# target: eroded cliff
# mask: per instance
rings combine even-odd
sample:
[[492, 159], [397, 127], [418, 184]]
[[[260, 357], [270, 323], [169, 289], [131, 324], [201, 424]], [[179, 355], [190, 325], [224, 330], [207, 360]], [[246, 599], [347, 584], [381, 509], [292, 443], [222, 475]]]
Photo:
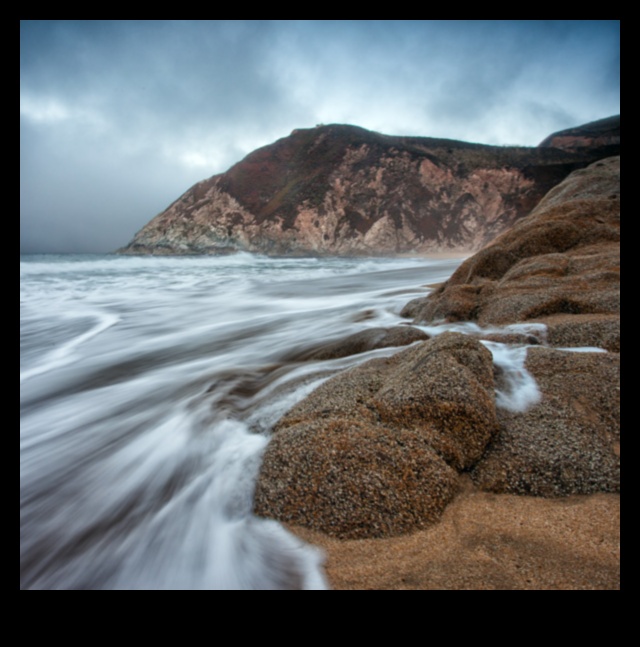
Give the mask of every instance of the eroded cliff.
[[476, 251], [530, 211], [547, 191], [574, 170], [620, 150], [617, 144], [579, 147], [569, 150], [547, 145], [536, 148], [491, 146], [431, 138], [387, 136], [349, 125], [331, 125], [298, 130], [268, 146], [256, 150], [226, 172], [198, 183], [148, 223], [121, 252], [137, 254], [215, 254], [246, 251], [277, 255], [388, 255], [449, 250]]

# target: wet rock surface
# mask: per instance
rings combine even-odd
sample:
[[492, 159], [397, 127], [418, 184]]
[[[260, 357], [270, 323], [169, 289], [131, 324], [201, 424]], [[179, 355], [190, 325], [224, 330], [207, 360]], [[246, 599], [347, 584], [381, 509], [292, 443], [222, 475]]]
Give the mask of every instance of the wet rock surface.
[[323, 384], [282, 418], [275, 428], [274, 437], [266, 451], [256, 490], [255, 507], [257, 513], [347, 538], [393, 535], [414, 530], [436, 520], [454, 495], [458, 472], [476, 463], [497, 428], [493, 388], [493, 367], [490, 352], [477, 341], [457, 333], [444, 333], [436, 338], [417, 344], [387, 359], [375, 359], [336, 376]]
[[309, 421], [290, 426], [276, 434], [267, 449], [255, 495], [255, 509], [259, 514], [324, 532], [342, 538], [383, 537], [412, 531], [438, 519], [445, 507], [453, 498], [457, 485], [457, 473], [442, 460], [418, 432], [394, 430], [348, 418], [329, 418]]
[[499, 430], [482, 458], [472, 470], [473, 481], [481, 488], [489, 491], [550, 497], [601, 492], [618, 492], [620, 487], [620, 394], [619, 353], [576, 353], [547, 348], [535, 348], [528, 351], [526, 367], [534, 377], [542, 393], [541, 401], [524, 412], [498, 411]]
[[417, 328], [410, 326], [395, 326], [390, 328], [378, 327], [370, 328], [363, 331], [335, 341], [327, 343], [292, 357], [295, 360], [324, 360], [341, 358], [377, 349], [398, 346], [405, 346], [415, 342], [428, 339], [428, 335]]

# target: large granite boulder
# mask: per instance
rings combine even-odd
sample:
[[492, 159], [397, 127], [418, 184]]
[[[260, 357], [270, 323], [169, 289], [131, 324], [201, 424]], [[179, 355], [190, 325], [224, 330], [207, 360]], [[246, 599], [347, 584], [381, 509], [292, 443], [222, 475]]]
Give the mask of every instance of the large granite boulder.
[[410, 532], [438, 519], [456, 491], [457, 473], [441, 459], [418, 432], [393, 430], [359, 421], [354, 418], [332, 418], [306, 421], [276, 433], [266, 451], [255, 494], [255, 509], [258, 514], [324, 532], [342, 538], [380, 537]]
[[433, 339], [414, 345], [387, 359], [375, 359], [336, 376], [323, 384], [284, 416], [276, 426], [273, 439], [266, 450], [255, 493], [255, 509], [258, 514], [320, 530], [341, 537], [370, 537], [397, 534], [421, 527], [436, 520], [455, 492], [458, 471], [472, 466], [482, 455], [487, 444], [497, 428], [491, 353], [478, 341], [457, 333], [445, 333]]
[[464, 469], [474, 464], [482, 454], [487, 443], [496, 429], [496, 415], [492, 357], [490, 352], [476, 340], [458, 333], [444, 333], [431, 341], [406, 350], [395, 357], [394, 367], [387, 371], [381, 387], [370, 401], [383, 424], [396, 428], [417, 430], [445, 460], [457, 469]]
[[572, 494], [589, 494], [597, 492], [618, 492], [620, 487], [620, 396], [619, 353], [579, 353], [540, 347], [529, 349], [526, 366], [534, 377], [542, 394], [540, 402], [526, 411], [515, 413], [502, 409], [498, 411], [499, 431], [471, 473], [479, 488], [491, 491], [551, 497]]

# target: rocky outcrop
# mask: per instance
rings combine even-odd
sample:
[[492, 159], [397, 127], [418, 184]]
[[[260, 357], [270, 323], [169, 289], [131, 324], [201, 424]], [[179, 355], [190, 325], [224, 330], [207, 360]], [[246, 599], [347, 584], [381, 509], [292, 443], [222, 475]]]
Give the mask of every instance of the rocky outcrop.
[[338, 375], [322, 385], [281, 419], [265, 454], [255, 493], [255, 509], [258, 514], [301, 525], [345, 538], [395, 535], [422, 527], [438, 518], [455, 493], [458, 471], [477, 463], [497, 427], [493, 389], [493, 368], [491, 354], [477, 341], [456, 333], [445, 333], [437, 338], [413, 346], [388, 359], [373, 360]]
[[535, 379], [542, 394], [540, 403], [526, 411], [517, 413], [502, 409], [498, 409], [499, 430], [482, 458], [473, 469], [472, 478], [481, 489], [498, 492], [552, 497], [599, 492], [618, 492], [620, 485], [620, 358], [618, 353], [572, 353], [541, 347], [528, 350], [526, 367]]
[[614, 145], [567, 149], [547, 145], [536, 148], [491, 146], [430, 138], [388, 136], [347, 125], [332, 125], [292, 131], [291, 135], [252, 153], [228, 171], [198, 183], [147, 224], [121, 252], [136, 254], [223, 254], [242, 250], [277, 255], [388, 255], [446, 250], [478, 250], [530, 211], [543, 195], [567, 174], [619, 149]]
[[530, 349], [525, 366], [535, 378], [541, 393], [539, 402], [523, 412], [496, 407], [495, 394], [502, 380], [486, 347], [465, 334], [447, 333], [417, 344], [387, 359], [375, 359], [333, 377], [293, 408], [276, 425], [273, 438], [266, 450], [255, 493], [256, 513], [342, 538], [386, 537], [414, 531], [436, 522], [458, 491], [459, 475], [468, 472], [478, 488], [492, 492], [553, 497], [619, 491], [620, 480], [619, 377], [619, 355], [614, 353], [572, 353], [544, 347]]
[[569, 346], [597, 346], [616, 352], [620, 350], [619, 320], [620, 306], [620, 157], [602, 160], [574, 173], [547, 194], [529, 216], [523, 219], [481, 251], [463, 263], [448, 281], [430, 296], [409, 302], [402, 313], [420, 322], [472, 320], [482, 325], [533, 322], [546, 324], [550, 343]]
[[[552, 498], [570, 495], [620, 492], [619, 301], [619, 156], [602, 160], [574, 173], [548, 193], [532, 213], [458, 268], [450, 280], [428, 297], [410, 302], [404, 312], [418, 322], [475, 321], [489, 328], [487, 334], [475, 331], [475, 337], [447, 331], [383, 359], [374, 359], [329, 379], [287, 413], [276, 425], [258, 479], [255, 497], [256, 513], [341, 538], [389, 537], [427, 527], [440, 517], [468, 477], [477, 489], [504, 495], [533, 495]], [[508, 378], [489, 350], [496, 341], [518, 346], [526, 360], [518, 375], [531, 374], [540, 392], [526, 406], [506, 406], [502, 395], [510, 389]], [[599, 346], [607, 351], [580, 353], [561, 349], [573, 346]], [[513, 327], [501, 331], [496, 327], [507, 324]]]

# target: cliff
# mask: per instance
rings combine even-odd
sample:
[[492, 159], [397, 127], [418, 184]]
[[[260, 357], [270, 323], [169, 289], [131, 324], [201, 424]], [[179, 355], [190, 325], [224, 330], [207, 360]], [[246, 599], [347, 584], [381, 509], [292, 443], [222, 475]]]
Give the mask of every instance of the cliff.
[[547, 194], [532, 213], [462, 264], [447, 282], [429, 297], [411, 301], [402, 312], [420, 322], [447, 321], [475, 321], [484, 326], [527, 322], [545, 324], [549, 343], [567, 346], [596, 346], [620, 352], [620, 156], [602, 160], [574, 173]]
[[290, 135], [255, 151], [226, 172], [198, 183], [140, 230], [121, 253], [144, 254], [216, 254], [246, 251], [277, 255], [388, 255], [448, 250], [477, 251], [530, 211], [545, 193], [570, 173], [602, 157], [619, 152], [619, 143], [603, 143], [601, 127], [597, 146], [583, 145], [590, 135], [586, 132], [579, 148], [556, 147], [556, 139], [536, 148], [491, 146], [432, 138], [387, 136], [350, 125], [329, 125], [293, 131]]

